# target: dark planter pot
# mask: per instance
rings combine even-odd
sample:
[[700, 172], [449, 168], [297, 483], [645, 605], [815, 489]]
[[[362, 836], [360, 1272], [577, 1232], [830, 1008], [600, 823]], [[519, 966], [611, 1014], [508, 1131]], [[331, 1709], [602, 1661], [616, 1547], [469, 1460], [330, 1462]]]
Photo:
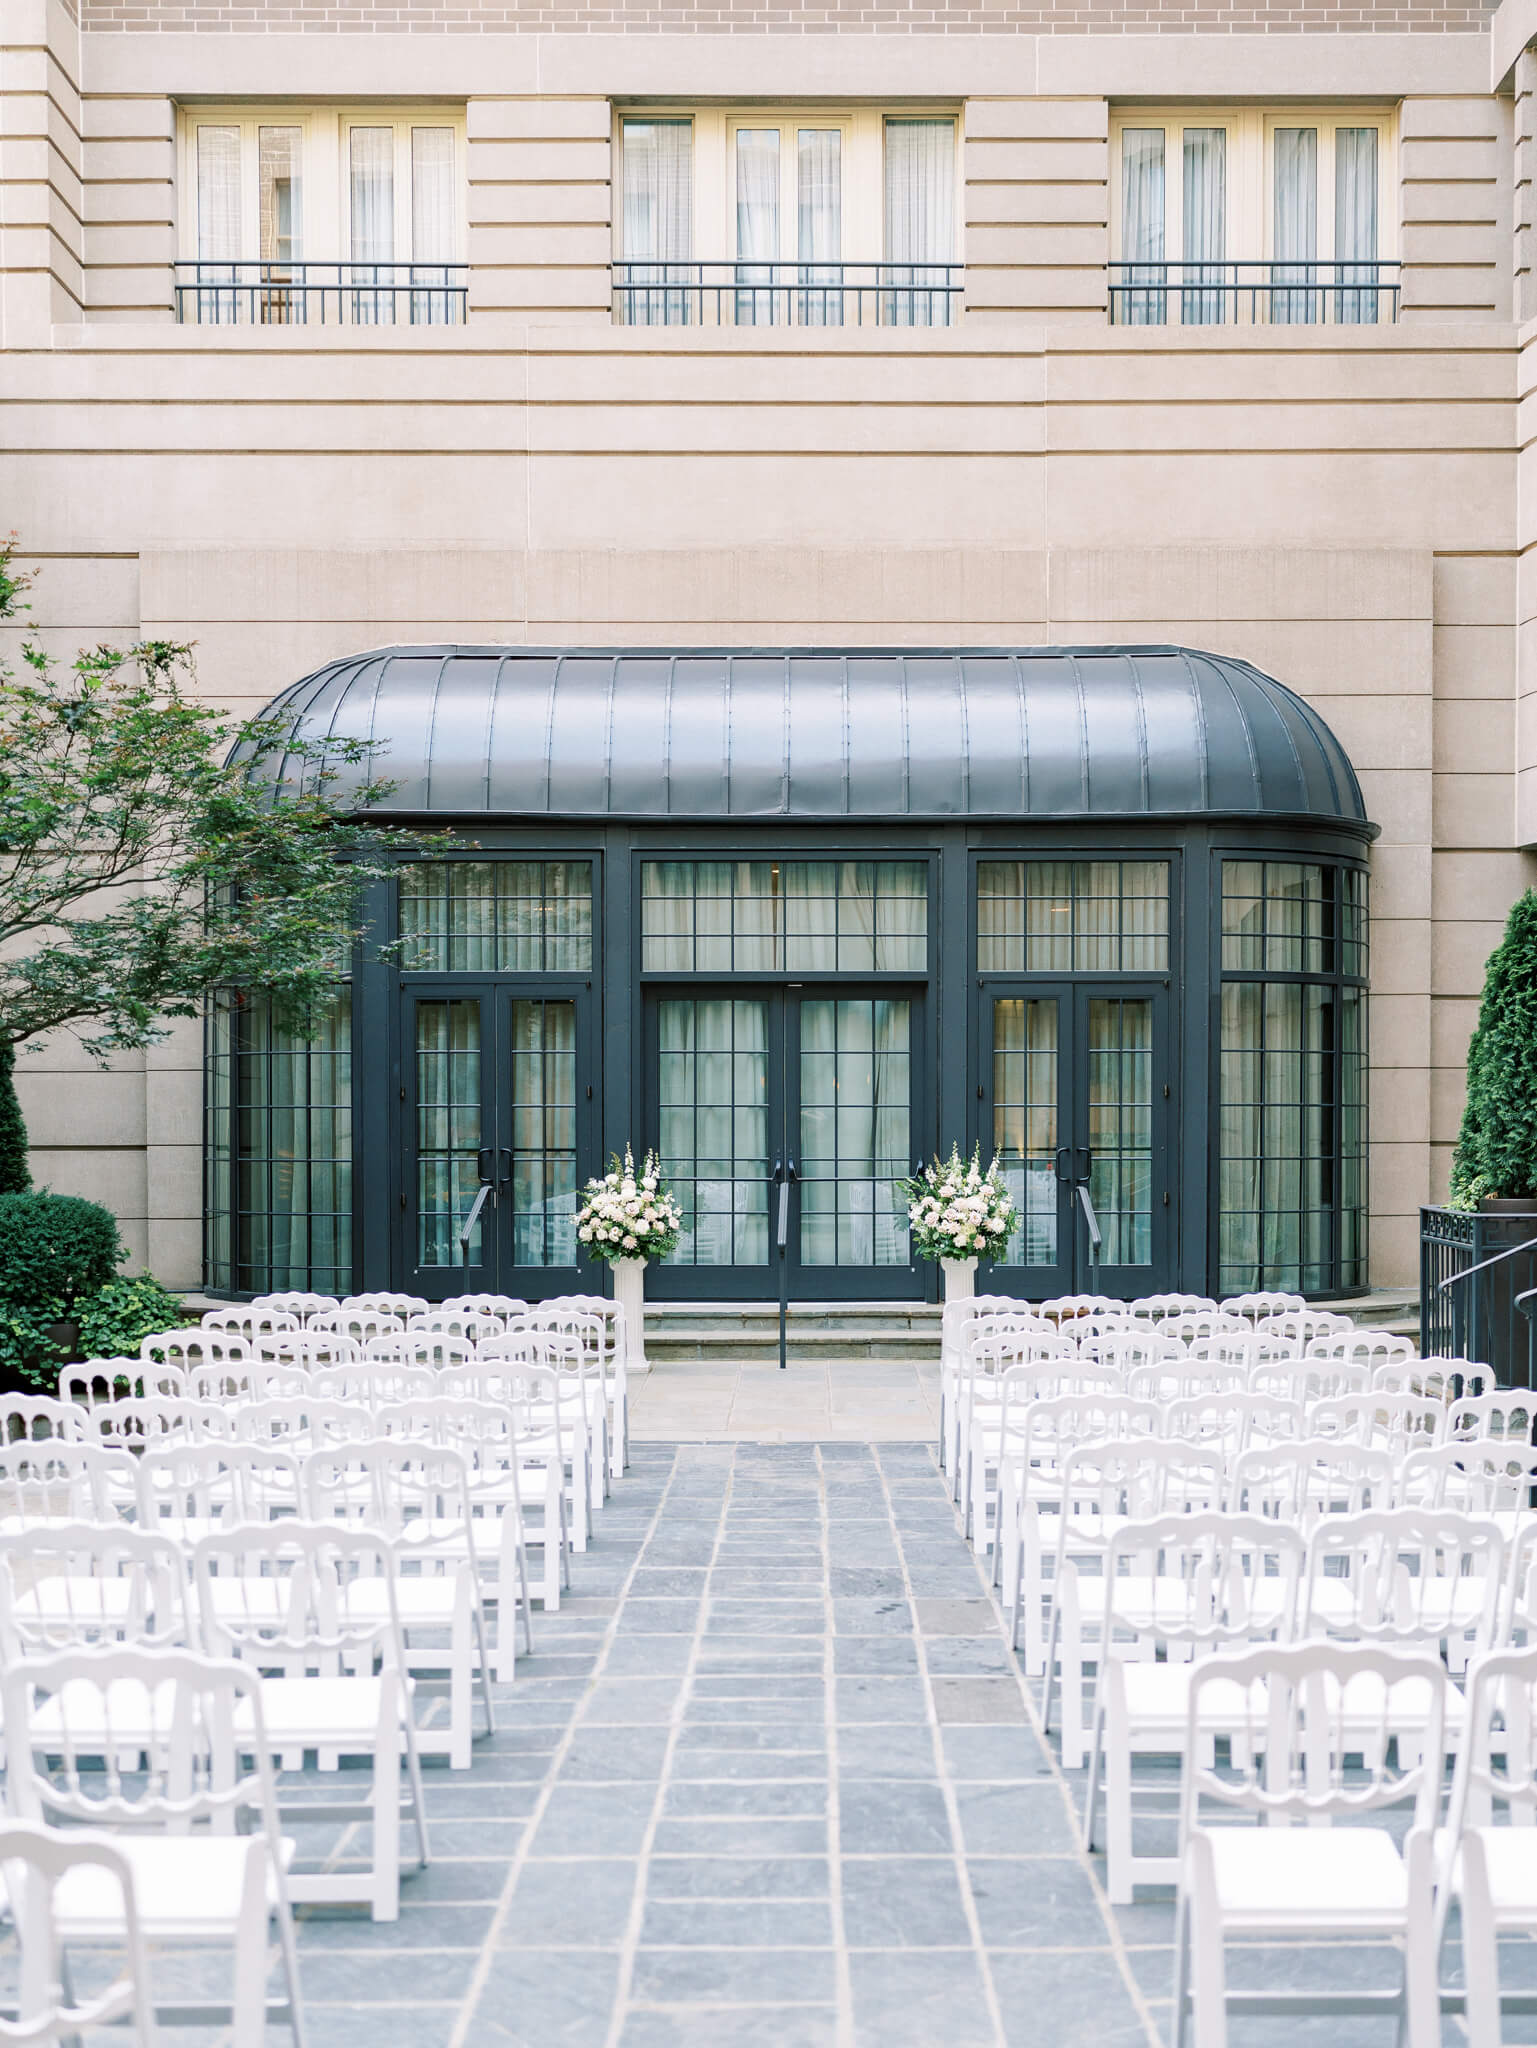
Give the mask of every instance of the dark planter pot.
[[[1480, 1324], [1484, 1342], [1481, 1348], [1502, 1386], [1532, 1385], [1533, 1342], [1537, 1327], [1517, 1305], [1517, 1298], [1537, 1285], [1537, 1252], [1525, 1252], [1504, 1260], [1477, 1277], [1482, 1289]], [[1483, 1255], [1488, 1257], [1537, 1237], [1537, 1202], [1529, 1198], [1486, 1198], [1480, 1202], [1480, 1214], [1500, 1221]]]
[[76, 1361], [79, 1357], [80, 1335], [80, 1324], [72, 1319], [63, 1319], [47, 1326], [45, 1333], [49, 1342], [55, 1349], [57, 1362], [61, 1367]]

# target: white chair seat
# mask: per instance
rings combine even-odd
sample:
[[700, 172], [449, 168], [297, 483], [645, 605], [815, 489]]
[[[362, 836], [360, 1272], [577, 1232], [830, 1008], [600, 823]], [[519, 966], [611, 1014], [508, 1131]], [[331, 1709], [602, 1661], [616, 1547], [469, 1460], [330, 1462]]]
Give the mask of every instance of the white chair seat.
[[[137, 1836], [121, 1831], [113, 1833], [113, 1844], [132, 1868], [142, 1933], [148, 1941], [199, 1940], [232, 1930], [239, 1922], [250, 1837]], [[120, 1892], [109, 1871], [84, 1865], [63, 1875], [54, 1897], [60, 1936], [69, 1941], [117, 1940], [124, 1931]], [[270, 1862], [267, 1871], [267, 1901], [270, 1910], [278, 1901]], [[281, 1843], [285, 1870], [293, 1861], [295, 1842], [284, 1836]]]
[[41, 1578], [15, 1599], [14, 1608], [18, 1619], [25, 1622], [77, 1619], [83, 1623], [124, 1623], [133, 1612], [134, 1584], [129, 1578], [99, 1578], [70, 1574]]
[[[306, 1678], [264, 1678], [261, 1683], [262, 1713], [269, 1746], [272, 1750], [304, 1747], [371, 1752], [379, 1729], [382, 1683], [373, 1677]], [[234, 1727], [237, 1738], [249, 1735], [252, 1723], [249, 1708], [236, 1715]]]
[[1361, 1827], [1277, 1827], [1213, 1828], [1210, 1836], [1217, 1895], [1224, 1920], [1231, 1928], [1315, 1930], [1326, 1918], [1342, 1930], [1401, 1929], [1409, 1898], [1405, 1868], [1392, 1837], [1383, 1830]]
[[108, 1741], [114, 1750], [144, 1748], [165, 1736], [171, 1725], [173, 1690], [163, 1684], [152, 1689], [137, 1679], [115, 1680], [104, 1689], [89, 1681], [72, 1681], [32, 1709], [31, 1724], [38, 1749], [61, 1740], [67, 1728], [70, 1745], [78, 1753], [89, 1755], [92, 1740]]
[[[1387, 1705], [1387, 1726], [1392, 1732], [1422, 1727], [1430, 1712], [1430, 1689], [1427, 1681], [1411, 1678], [1394, 1683], [1389, 1707], [1385, 1681], [1373, 1673], [1360, 1673], [1348, 1681], [1344, 1689], [1343, 1714], [1346, 1727], [1351, 1733], [1371, 1733], [1381, 1725]], [[1447, 1683], [1444, 1694], [1444, 1722], [1448, 1737], [1463, 1725], [1466, 1713], [1465, 1697], [1454, 1683]], [[1323, 1695], [1331, 1718], [1340, 1712], [1340, 1690], [1336, 1681], [1326, 1676]]]
[[[1527, 1825], [1467, 1829], [1465, 1833], [1476, 1835], [1483, 1849], [1492, 1904], [1497, 1915], [1507, 1915], [1525, 1927], [1537, 1919], [1537, 1829]], [[1459, 1853], [1453, 1879], [1454, 1887], [1460, 1891], [1462, 1880], [1461, 1858]], [[1437, 1853], [1444, 1845], [1444, 1830], [1437, 1830]]]
[[[1127, 1661], [1119, 1665], [1117, 1675], [1126, 1704], [1126, 1715], [1138, 1749], [1144, 1746], [1139, 1738], [1151, 1733], [1167, 1732], [1177, 1738], [1169, 1747], [1183, 1749], [1192, 1679], [1198, 1667], [1195, 1663], [1159, 1663]], [[1222, 1734], [1242, 1726], [1263, 1727], [1266, 1689], [1259, 1682], [1250, 1687], [1247, 1702], [1242, 1689], [1234, 1683], [1218, 1682], [1207, 1687], [1203, 1700], [1202, 1727], [1214, 1734]]]

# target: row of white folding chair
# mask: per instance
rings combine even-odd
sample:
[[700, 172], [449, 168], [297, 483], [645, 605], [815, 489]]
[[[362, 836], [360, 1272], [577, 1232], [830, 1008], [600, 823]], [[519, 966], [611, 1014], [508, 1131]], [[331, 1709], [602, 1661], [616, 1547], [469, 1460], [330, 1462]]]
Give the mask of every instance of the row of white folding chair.
[[[1135, 1884], [1168, 1882], [1178, 1874], [1174, 1858], [1134, 1852], [1133, 1766], [1137, 1757], [1180, 1755], [1193, 1668], [1212, 1653], [1267, 1641], [1311, 1640], [1375, 1646], [1399, 1655], [1425, 1653], [1444, 1663], [1450, 1645], [1457, 1665], [1509, 1639], [1514, 1620], [1524, 1630], [1530, 1617], [1510, 1586], [1529, 1577], [1537, 1526], [1510, 1551], [1492, 1522], [1453, 1514], [1399, 1508], [1326, 1517], [1310, 1528], [1246, 1513], [1167, 1515], [1126, 1522], [1107, 1536], [1101, 1577], [1094, 1585], [1064, 1589], [1063, 1715], [1081, 1686], [1085, 1651], [1097, 1666], [1096, 1700], [1084, 1816], [1085, 1846], [1094, 1846], [1102, 1772], [1107, 1806], [1107, 1888], [1113, 1904], [1130, 1903]], [[1365, 1685], [1343, 1703], [1342, 1728], [1351, 1749], [1365, 1755], [1393, 1740], [1406, 1757], [1425, 1746], [1424, 1698], [1416, 1689], [1397, 1694], [1385, 1712], [1378, 1686]], [[1461, 1696], [1451, 1687], [1442, 1734], [1446, 1749], [1455, 1752], [1462, 1734]], [[1203, 1748], [1230, 1729], [1217, 1720], [1203, 1729]]]
[[[120, 2012], [132, 2018], [135, 2048], [160, 2040], [155, 2020], [230, 2027], [231, 2048], [264, 2048], [270, 2025], [287, 2025], [296, 2048], [304, 2038], [288, 1869], [295, 1845], [283, 1837], [259, 1677], [240, 1663], [183, 1652], [116, 1647], [21, 1659], [0, 1672], [0, 1697], [10, 1748], [8, 1792], [15, 1821], [0, 1831], [0, 1865], [19, 1938], [21, 2039], [66, 2040]], [[145, 1950], [210, 1947], [230, 1955], [231, 1998], [187, 2004], [150, 1995]], [[103, 1994], [78, 2000], [69, 1990], [68, 1948], [105, 1945], [126, 1951], [127, 1970]], [[286, 1997], [268, 2002], [269, 1940], [276, 1933]], [[121, 1770], [117, 1760], [128, 1746], [145, 1768]], [[90, 1724], [79, 1744], [70, 1731], [81, 1720]]]
[[[304, 1456], [243, 1446], [199, 1445], [145, 1454], [138, 1467], [139, 1512], [136, 1525], [93, 1524], [105, 1557], [120, 1558], [114, 1536], [146, 1534], [173, 1544], [186, 1559], [204, 1539], [245, 1526], [269, 1528], [295, 1518], [371, 1532], [384, 1540], [392, 1557], [403, 1669], [446, 1673], [448, 1721], [421, 1735], [421, 1747], [462, 1770], [470, 1767], [474, 1689], [477, 1677], [487, 1733], [494, 1731], [490, 1641], [480, 1579], [481, 1564], [490, 1562], [500, 1594], [498, 1676], [512, 1678], [519, 1609], [527, 1632], [529, 1608], [526, 1563], [519, 1512], [481, 1486], [472, 1507], [468, 1462], [459, 1448], [417, 1438], [373, 1441]], [[124, 1578], [65, 1572], [11, 1591], [19, 1614], [44, 1630], [59, 1628], [73, 1641], [82, 1618], [109, 1619], [130, 1639], [143, 1639], [149, 1617], [130, 1608]], [[50, 1522], [0, 1537], [0, 1559], [42, 1560], [88, 1554], [71, 1546], [80, 1529]]]
[[[60, 1526], [9, 1536], [0, 1546], [6, 1668], [31, 1656], [122, 1645], [144, 1656], [165, 1656], [186, 1648], [249, 1665], [258, 1682], [267, 1756], [296, 1771], [311, 1751], [325, 1770], [348, 1756], [368, 1761], [370, 1776], [364, 1795], [278, 1806], [280, 1819], [369, 1826], [373, 1852], [367, 1871], [328, 1870], [291, 1876], [290, 1893], [299, 1903], [368, 1903], [376, 1920], [398, 1918], [402, 1808], [413, 1822], [421, 1865], [428, 1861], [425, 1813], [395, 1555], [387, 1537], [373, 1530], [291, 1518], [278, 1523], [216, 1529], [184, 1549], [167, 1537], [117, 1526]], [[133, 1771], [165, 1736], [163, 1701], [151, 1690], [130, 1688], [123, 1697], [83, 1704], [67, 1688], [27, 1716], [33, 1748], [75, 1769], [89, 1756], [111, 1775]], [[22, 1818], [36, 1818], [15, 1797], [20, 1740], [9, 1714], [6, 1729], [12, 1809]], [[248, 1720], [236, 1717], [237, 1737], [251, 1733]]]

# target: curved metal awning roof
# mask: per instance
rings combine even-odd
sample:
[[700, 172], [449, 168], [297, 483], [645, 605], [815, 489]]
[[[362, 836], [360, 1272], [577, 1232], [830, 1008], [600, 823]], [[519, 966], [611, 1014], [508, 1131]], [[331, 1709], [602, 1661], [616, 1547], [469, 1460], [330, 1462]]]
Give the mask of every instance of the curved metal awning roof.
[[[267, 711], [285, 737], [315, 746], [341, 734], [378, 743], [367, 764], [337, 764], [341, 791], [378, 780], [396, 785], [377, 807], [383, 815], [689, 821], [1179, 818], [1311, 819], [1373, 836], [1356, 776], [1338, 739], [1301, 697], [1243, 661], [1174, 646], [939, 650], [540, 650], [515, 647], [396, 646], [333, 662], [281, 693]], [[257, 772], [280, 778], [309, 772], [278, 748]]]

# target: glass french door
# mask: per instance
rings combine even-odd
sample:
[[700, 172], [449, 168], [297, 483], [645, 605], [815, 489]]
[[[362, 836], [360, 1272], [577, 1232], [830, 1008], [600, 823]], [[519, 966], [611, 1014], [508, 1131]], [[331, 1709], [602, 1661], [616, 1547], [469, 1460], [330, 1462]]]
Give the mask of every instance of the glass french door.
[[780, 1213], [784, 1187], [784, 1278], [794, 1299], [899, 1299], [921, 1295], [923, 1281], [910, 1256], [905, 1209], [892, 1184], [911, 1170], [919, 1113], [921, 1000], [909, 991], [843, 988], [707, 991], [653, 991], [648, 1010], [648, 1068], [654, 1079], [654, 1137], [685, 1217], [684, 1240], [648, 1283], [659, 1296], [732, 1300], [776, 1298], [781, 1280]]
[[595, 1168], [585, 988], [552, 982], [518, 986], [457, 979], [409, 986], [404, 998], [401, 1099], [404, 1160], [399, 1268], [411, 1289], [431, 1300], [486, 1289], [535, 1299], [589, 1284], [591, 1263], [579, 1259], [575, 1223], [578, 1186]]
[[1172, 1163], [1169, 1154], [1167, 1008], [1164, 989], [1128, 984], [988, 983], [983, 992], [980, 1138], [999, 1154], [1021, 1216], [1004, 1261], [991, 1269], [999, 1290], [1036, 1298], [1091, 1289], [1125, 1299], [1170, 1285]]

